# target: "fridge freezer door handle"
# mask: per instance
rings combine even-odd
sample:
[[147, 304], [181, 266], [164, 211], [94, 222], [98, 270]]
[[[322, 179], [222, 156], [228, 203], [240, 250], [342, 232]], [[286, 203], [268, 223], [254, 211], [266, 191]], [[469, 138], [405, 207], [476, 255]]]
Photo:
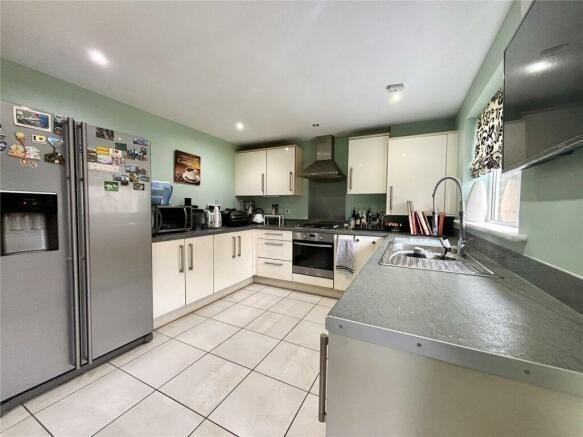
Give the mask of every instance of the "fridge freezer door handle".
[[72, 283], [73, 295], [73, 317], [74, 325], [73, 329], [74, 335], [74, 362], [76, 370], [81, 368], [81, 343], [80, 320], [80, 303], [79, 276], [78, 272], [79, 264], [76, 218], [74, 213], [76, 201], [75, 164], [75, 122], [71, 119], [67, 119], [67, 129], [65, 133], [65, 141], [66, 146], [65, 150], [66, 158], [66, 183], [68, 208], [67, 207], [69, 225], [71, 258], [72, 266], [71, 264], [73, 284]]
[[81, 174], [79, 180], [81, 183], [81, 201], [83, 209], [83, 229], [84, 251], [85, 291], [87, 332], [87, 364], [92, 364], [93, 360], [93, 348], [92, 339], [93, 335], [92, 326], [91, 278], [91, 268], [90, 245], [89, 237], [90, 235], [89, 225], [88, 202], [88, 170], [86, 149], [87, 143], [86, 124], [78, 123], [77, 130], [78, 135], [76, 145], [81, 158], [79, 167]]

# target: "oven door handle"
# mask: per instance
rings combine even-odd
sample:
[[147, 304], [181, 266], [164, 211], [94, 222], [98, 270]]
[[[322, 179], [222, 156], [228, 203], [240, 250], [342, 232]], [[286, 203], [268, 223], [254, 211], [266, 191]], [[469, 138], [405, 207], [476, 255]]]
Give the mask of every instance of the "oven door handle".
[[296, 242], [294, 240], [293, 244], [295, 245], [302, 246], [316, 247], [323, 248], [333, 248], [333, 244], [318, 244], [314, 243]]

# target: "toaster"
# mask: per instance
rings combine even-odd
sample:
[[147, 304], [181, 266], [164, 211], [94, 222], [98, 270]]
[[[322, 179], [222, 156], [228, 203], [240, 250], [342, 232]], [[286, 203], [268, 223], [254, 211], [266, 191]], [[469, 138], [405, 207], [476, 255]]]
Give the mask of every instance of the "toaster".
[[222, 218], [222, 222], [224, 226], [232, 227], [248, 225], [249, 223], [249, 218], [248, 214], [242, 211], [237, 210], [233, 209], [228, 209], [224, 211], [221, 211]]

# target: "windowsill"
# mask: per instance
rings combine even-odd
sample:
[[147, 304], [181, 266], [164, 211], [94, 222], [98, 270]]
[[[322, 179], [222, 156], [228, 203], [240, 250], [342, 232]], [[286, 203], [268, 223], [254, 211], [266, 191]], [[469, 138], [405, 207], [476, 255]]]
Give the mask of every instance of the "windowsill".
[[480, 223], [476, 222], [465, 222], [466, 229], [467, 228], [492, 235], [505, 240], [516, 242], [522, 242], [527, 241], [528, 235], [519, 233], [517, 228], [491, 223], [485, 222]]

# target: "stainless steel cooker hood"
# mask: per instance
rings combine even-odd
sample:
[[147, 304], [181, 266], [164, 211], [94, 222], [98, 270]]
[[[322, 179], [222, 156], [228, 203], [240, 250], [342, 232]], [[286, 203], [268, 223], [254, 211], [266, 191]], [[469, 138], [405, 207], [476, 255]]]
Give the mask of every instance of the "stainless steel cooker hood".
[[315, 180], [336, 180], [345, 178], [345, 176], [339, 167], [335, 162], [333, 158], [334, 150], [334, 138], [331, 134], [326, 136], [320, 136], [316, 138], [316, 161], [306, 168], [299, 176], [305, 178]]

